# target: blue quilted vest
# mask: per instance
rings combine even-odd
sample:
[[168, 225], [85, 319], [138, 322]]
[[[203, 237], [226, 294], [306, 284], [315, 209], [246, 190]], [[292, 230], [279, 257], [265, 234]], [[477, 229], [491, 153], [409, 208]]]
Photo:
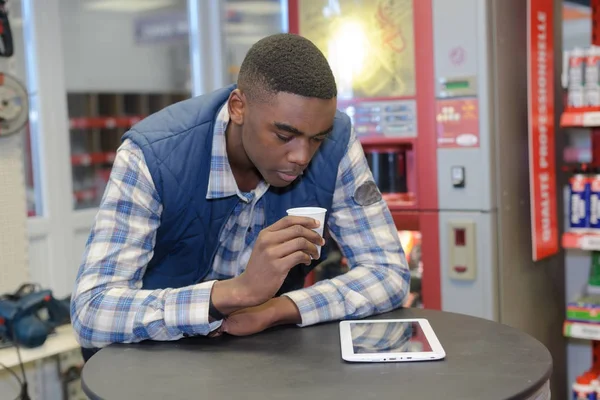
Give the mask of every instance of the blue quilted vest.
[[[240, 199], [236, 196], [219, 199], [206, 199], [209, 177], [214, 124], [219, 110], [235, 86], [231, 86], [208, 94], [186, 100], [168, 107], [146, 118], [137, 124], [123, 136], [123, 140], [129, 138], [141, 148], [163, 206], [163, 210], [153, 255], [143, 278], [143, 289], [178, 288], [202, 282], [210, 270], [218, 247], [222, 229]], [[286, 188], [271, 187], [264, 196], [266, 227], [287, 215], [286, 210], [293, 207], [308, 206], [318, 206], [328, 209], [327, 218], [330, 214], [339, 164], [347, 148], [350, 135], [350, 120], [346, 115], [338, 111], [335, 116], [334, 129], [330, 137], [321, 146], [302, 177]], [[278, 294], [301, 288], [305, 277], [315, 265], [316, 261], [311, 266], [299, 265], [292, 269]], [[322, 254], [321, 261], [327, 255]]]

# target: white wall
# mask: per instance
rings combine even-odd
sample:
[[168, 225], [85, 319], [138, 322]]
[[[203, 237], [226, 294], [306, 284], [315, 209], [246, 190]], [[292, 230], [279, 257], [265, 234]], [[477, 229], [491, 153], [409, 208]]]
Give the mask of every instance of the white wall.
[[[26, 208], [23, 160], [23, 131], [13, 136], [5, 137], [0, 137], [0, 290], [0, 294], [17, 289], [20, 284], [29, 279], [29, 273], [27, 255]], [[7, 73], [25, 82], [25, 72], [23, 50], [23, 37], [21, 27], [13, 27], [13, 45], [15, 56], [8, 58], [0, 58], [0, 71]], [[9, 11], [10, 21], [21, 16], [19, 7], [13, 7], [15, 12]]]
[[[188, 61], [180, 56], [187, 53], [188, 42], [184, 40], [174, 44], [168, 43], [163, 44], [139, 45], [135, 43], [134, 32], [134, 20], [142, 14], [134, 13], [121, 13], [86, 9], [80, 1], [61, 0], [61, 28], [64, 58], [66, 88], [68, 92], [96, 91], [107, 92], [113, 91], [124, 92], [174, 91], [183, 89], [181, 75], [182, 67], [180, 63]], [[183, 65], [185, 71], [188, 65]]]

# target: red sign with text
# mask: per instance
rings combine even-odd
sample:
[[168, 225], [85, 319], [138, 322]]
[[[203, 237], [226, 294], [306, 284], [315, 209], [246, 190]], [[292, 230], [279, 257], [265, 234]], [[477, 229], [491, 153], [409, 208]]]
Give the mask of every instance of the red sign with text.
[[533, 260], [536, 261], [557, 253], [559, 249], [556, 193], [554, 104], [553, 9], [553, 0], [528, 0], [528, 124], [530, 192]]

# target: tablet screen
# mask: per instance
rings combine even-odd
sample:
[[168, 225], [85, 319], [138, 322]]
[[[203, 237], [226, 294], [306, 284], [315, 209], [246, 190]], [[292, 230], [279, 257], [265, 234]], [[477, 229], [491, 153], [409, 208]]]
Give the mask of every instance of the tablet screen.
[[417, 322], [378, 322], [375, 321], [367, 323], [351, 323], [350, 327], [354, 354], [369, 353], [395, 353], [418, 352], [432, 352], [431, 347], [419, 323]]

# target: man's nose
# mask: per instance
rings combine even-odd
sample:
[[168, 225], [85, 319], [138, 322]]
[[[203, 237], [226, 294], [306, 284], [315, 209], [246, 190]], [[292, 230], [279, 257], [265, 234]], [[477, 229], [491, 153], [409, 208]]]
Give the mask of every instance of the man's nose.
[[297, 145], [289, 154], [289, 159], [288, 157], [289, 162], [296, 164], [302, 167], [306, 167], [310, 161], [311, 157], [311, 151], [309, 143], [305, 141], [300, 141]]

